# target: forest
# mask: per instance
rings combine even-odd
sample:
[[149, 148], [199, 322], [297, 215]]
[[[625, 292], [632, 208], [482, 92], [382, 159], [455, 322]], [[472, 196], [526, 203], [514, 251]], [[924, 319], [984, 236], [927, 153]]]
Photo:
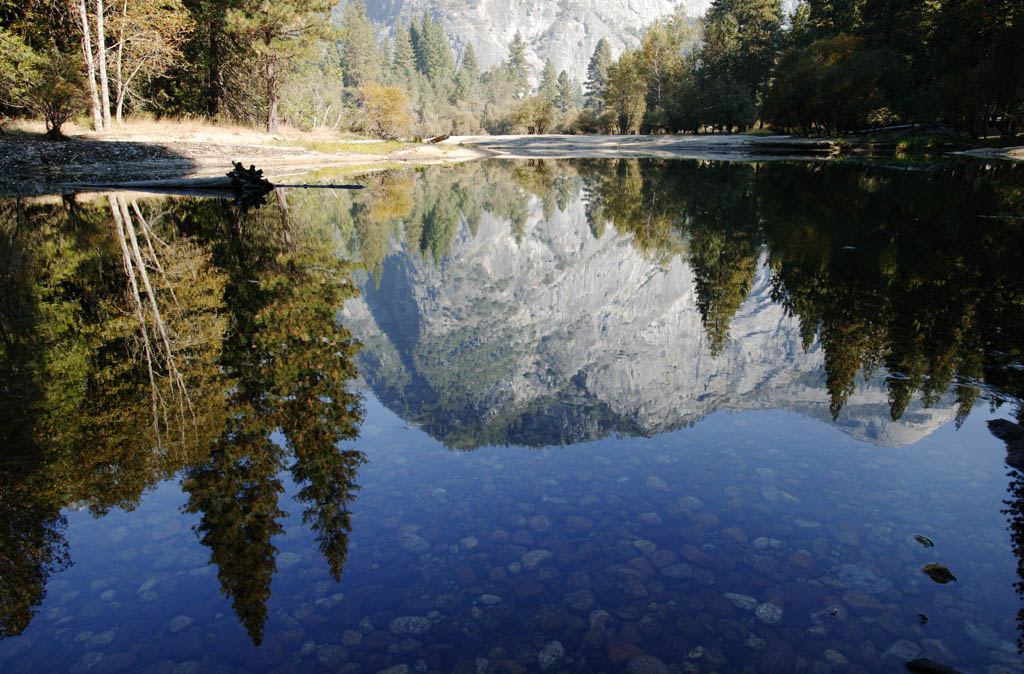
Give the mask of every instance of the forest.
[[0, 120], [19, 116], [45, 120], [50, 136], [59, 137], [62, 124], [76, 118], [101, 131], [129, 117], [197, 117], [277, 131], [280, 124], [303, 130], [325, 129], [391, 138], [460, 133], [689, 133], [767, 129], [807, 135], [857, 133], [911, 123], [976, 137], [1019, 133], [1024, 117], [1024, 8], [1014, 0], [800, 0], [791, 16], [783, 12], [781, 0], [716, 0], [699, 21], [678, 12], [644, 28], [638, 46], [614, 57], [607, 42], [598, 42], [582, 84], [548, 62], [540, 73], [532, 72], [525, 57], [526, 45], [519, 33], [509, 42], [507, 61], [483, 71], [470, 43], [457, 54], [440, 23], [427, 12], [404, 25], [382, 26], [369, 21], [363, 0], [334, 5], [333, 0], [163, 0], [159, 5], [138, 0], [0, 0]]

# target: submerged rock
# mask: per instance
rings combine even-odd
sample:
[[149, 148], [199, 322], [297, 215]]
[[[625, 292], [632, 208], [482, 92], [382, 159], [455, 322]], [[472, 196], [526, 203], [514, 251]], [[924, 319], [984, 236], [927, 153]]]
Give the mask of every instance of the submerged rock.
[[945, 584], [958, 579], [952, 574], [948, 568], [941, 564], [934, 563], [923, 566], [922, 571], [938, 584]]
[[533, 550], [522, 555], [521, 559], [522, 567], [528, 570], [533, 570], [539, 567], [545, 561], [552, 558], [552, 553], [547, 550]]
[[758, 605], [755, 610], [755, 614], [759, 620], [766, 624], [777, 624], [782, 620], [783, 614], [783, 610], [774, 604], [767, 602]]
[[561, 665], [564, 658], [565, 652], [563, 645], [558, 641], [548, 641], [542, 648], [538, 654], [538, 663], [541, 671], [549, 671]]
[[920, 534], [916, 534], [912, 536], [914, 540], [926, 548], [931, 548], [935, 546], [932, 540], [927, 537]]
[[756, 598], [748, 595], [733, 593], [725, 593], [724, 595], [731, 603], [740, 608], [747, 610], [754, 610], [757, 606], [758, 603]]
[[628, 674], [670, 674], [670, 671], [663, 661], [656, 657], [648, 655], [641, 655], [630, 660], [627, 666], [627, 670]]
[[421, 616], [402, 616], [391, 621], [389, 627], [392, 633], [399, 635], [406, 635], [413, 634], [417, 635], [426, 633], [431, 628], [431, 623], [428, 618]]
[[849, 590], [870, 594], [876, 594], [889, 590], [894, 586], [892, 582], [877, 575], [871, 570], [866, 567], [854, 564], [842, 564], [839, 569], [839, 578]]

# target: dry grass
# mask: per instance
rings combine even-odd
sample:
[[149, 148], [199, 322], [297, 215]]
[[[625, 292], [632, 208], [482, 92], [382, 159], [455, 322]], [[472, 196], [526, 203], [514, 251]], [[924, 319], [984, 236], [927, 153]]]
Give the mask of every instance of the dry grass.
[[[296, 146], [323, 152], [359, 152], [367, 154], [382, 154], [398, 148], [398, 144], [384, 148], [382, 143], [374, 141], [363, 145], [361, 137], [332, 130], [319, 130], [307, 132], [282, 125], [277, 134], [268, 134], [261, 128], [216, 121], [203, 117], [154, 118], [146, 115], [135, 115], [113, 126], [110, 131], [100, 132], [92, 130], [90, 120], [83, 118], [69, 122], [62, 127], [65, 135], [71, 138], [137, 141], [157, 143], [164, 142], [214, 142], [223, 143], [286, 146]], [[4, 120], [4, 131], [12, 135], [42, 136], [45, 132], [45, 126], [41, 121], [27, 120]]]

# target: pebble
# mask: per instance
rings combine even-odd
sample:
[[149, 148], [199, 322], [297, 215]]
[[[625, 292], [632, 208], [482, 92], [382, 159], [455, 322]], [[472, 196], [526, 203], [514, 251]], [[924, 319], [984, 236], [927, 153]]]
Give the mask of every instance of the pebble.
[[662, 491], [668, 491], [669, 487], [666, 481], [660, 477], [656, 476], [650, 476], [646, 481], [646, 485], [655, 489]]
[[469, 536], [461, 540], [459, 546], [464, 550], [470, 550], [474, 548], [479, 544], [479, 540], [473, 536]]
[[658, 513], [652, 512], [646, 512], [638, 515], [637, 518], [640, 522], [650, 525], [658, 525], [662, 524], [662, 518]]
[[757, 605], [755, 612], [755, 616], [765, 624], [777, 624], [782, 620], [783, 614], [783, 610], [774, 604], [768, 602]]
[[398, 534], [398, 543], [401, 548], [407, 551], [419, 554], [429, 551], [430, 547], [430, 543], [422, 537], [412, 532], [405, 531]]
[[523, 568], [527, 570], [533, 570], [539, 567], [544, 562], [552, 558], [552, 553], [547, 550], [533, 550], [522, 555], [521, 560]]
[[363, 636], [360, 632], [352, 630], [345, 630], [342, 634], [341, 641], [343, 646], [350, 647], [359, 646], [362, 642]]
[[168, 628], [171, 633], [176, 633], [182, 631], [194, 622], [192, 618], [182, 615], [178, 615], [170, 620], [168, 624]]
[[639, 551], [646, 556], [649, 557], [657, 550], [657, 545], [648, 540], [642, 539], [638, 539], [633, 542], [633, 546]]
[[641, 655], [630, 660], [627, 666], [627, 670], [628, 674], [670, 674], [670, 671], [663, 661], [656, 657], [648, 655]]
[[565, 649], [560, 641], [549, 641], [543, 646], [538, 654], [538, 663], [541, 671], [550, 671], [561, 665], [564, 659]]
[[662, 574], [669, 578], [676, 579], [693, 577], [695, 570], [691, 565], [680, 562], [669, 566], [661, 570]]
[[741, 609], [750, 610], [757, 608], [758, 602], [756, 598], [748, 595], [733, 593], [725, 593], [724, 596], [733, 604]]
[[413, 634], [418, 635], [426, 633], [431, 628], [431, 622], [428, 618], [421, 616], [404, 616], [393, 619], [389, 626], [391, 632], [397, 635], [408, 635]]
[[495, 605], [501, 603], [502, 600], [501, 597], [493, 594], [485, 594], [480, 597], [481, 604], [490, 605]]
[[114, 640], [118, 631], [117, 628], [113, 628], [95, 635], [88, 639], [85, 644], [86, 649], [93, 651], [100, 650], [107, 648]]
[[574, 611], [581, 613], [589, 612], [597, 602], [596, 596], [589, 590], [584, 589], [568, 593], [564, 597], [561, 604]]
[[342, 665], [349, 657], [348, 651], [345, 647], [337, 645], [322, 645], [316, 648], [317, 662], [330, 669], [336, 669]]

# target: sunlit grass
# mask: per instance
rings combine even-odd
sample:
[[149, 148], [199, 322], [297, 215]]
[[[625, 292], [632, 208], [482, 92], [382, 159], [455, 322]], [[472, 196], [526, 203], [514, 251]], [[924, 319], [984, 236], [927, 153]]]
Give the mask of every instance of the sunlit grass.
[[336, 141], [317, 139], [310, 139], [298, 137], [276, 142], [276, 145], [301, 147], [308, 150], [332, 154], [361, 154], [384, 155], [408, 146], [410, 144], [392, 140], [360, 142], [349, 140], [340, 140]]

